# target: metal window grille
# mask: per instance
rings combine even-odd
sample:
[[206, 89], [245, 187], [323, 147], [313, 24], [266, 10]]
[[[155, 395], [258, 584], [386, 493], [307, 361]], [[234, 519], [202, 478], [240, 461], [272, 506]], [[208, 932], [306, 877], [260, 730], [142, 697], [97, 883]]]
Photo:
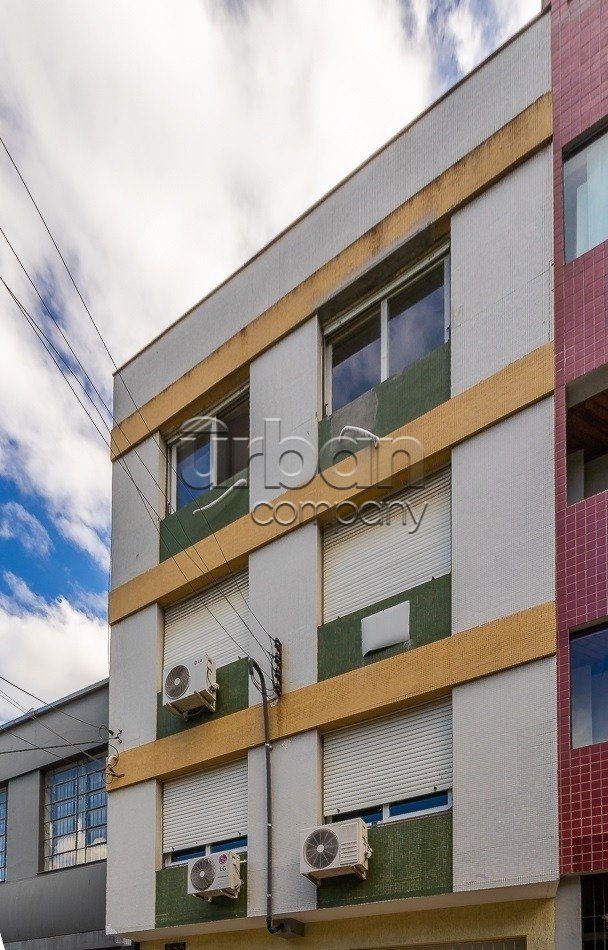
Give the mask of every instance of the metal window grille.
[[83, 758], [47, 772], [45, 778], [44, 849], [44, 870], [54, 870], [104, 859], [106, 855], [107, 798], [105, 787], [105, 754], [93, 758]]
[[608, 874], [595, 874], [581, 877], [581, 906], [582, 920], [583, 950], [608, 950]]

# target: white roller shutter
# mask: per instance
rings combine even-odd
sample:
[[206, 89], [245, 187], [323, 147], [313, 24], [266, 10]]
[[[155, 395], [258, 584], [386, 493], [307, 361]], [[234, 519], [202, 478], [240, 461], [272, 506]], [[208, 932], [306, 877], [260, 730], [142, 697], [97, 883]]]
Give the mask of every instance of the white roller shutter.
[[243, 760], [216, 769], [184, 777], [164, 784], [163, 789], [163, 849], [164, 853], [247, 836], [247, 761]]
[[353, 727], [343, 729], [325, 735], [323, 758], [324, 814], [328, 816], [394, 802], [452, 788], [453, 779], [452, 732], [452, 706], [451, 697]]
[[[165, 629], [163, 667], [172, 665], [203, 650], [213, 659], [217, 668], [246, 655], [250, 636], [242, 617], [252, 626], [247, 604], [249, 596], [248, 575], [247, 571], [229, 577], [198, 595], [175, 606], [169, 607], [165, 612]], [[234, 641], [244, 647], [240, 652]]]
[[[359, 521], [351, 525], [335, 525], [325, 530], [323, 537], [323, 571], [324, 623], [451, 572], [451, 485], [450, 470], [446, 469], [428, 479], [423, 487], [408, 489], [390, 498], [390, 503], [407, 502], [420, 525], [413, 533], [414, 523], [407, 513], [405, 523], [400, 505], [392, 504], [384, 524], [364, 524]], [[373, 512], [367, 511], [368, 521]]]

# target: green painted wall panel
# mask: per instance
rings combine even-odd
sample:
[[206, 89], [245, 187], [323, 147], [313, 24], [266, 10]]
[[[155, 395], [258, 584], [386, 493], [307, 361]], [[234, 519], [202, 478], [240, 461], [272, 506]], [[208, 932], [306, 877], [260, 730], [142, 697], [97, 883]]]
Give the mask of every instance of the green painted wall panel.
[[220, 503], [208, 511], [194, 515], [193, 512], [203, 504], [208, 504], [221, 495], [229, 485], [241, 478], [246, 477], [248, 473], [244, 470], [230, 478], [222, 485], [210, 490], [182, 508], [164, 518], [160, 523], [160, 560], [164, 561], [173, 555], [208, 536], [248, 513], [249, 509], [249, 487], [237, 488]]
[[157, 739], [178, 733], [201, 723], [212, 717], [217, 718], [247, 708], [248, 704], [248, 677], [247, 660], [242, 658], [217, 669], [218, 691], [216, 709], [214, 713], [204, 710], [198, 715], [186, 722], [163, 707], [163, 696], [161, 691], [157, 697]]
[[330, 439], [336, 438], [344, 425], [359, 425], [372, 431], [379, 436], [384, 436], [410, 421], [419, 417], [449, 399], [451, 395], [450, 346], [449, 341], [413, 364], [398, 376], [391, 377], [328, 417], [320, 421], [318, 434], [320, 451], [319, 467], [321, 471], [334, 464], [335, 444], [327, 449], [323, 448]]
[[358, 611], [336, 619], [318, 628], [318, 679], [323, 680], [404, 651], [406, 647], [402, 644], [379, 650], [364, 658], [361, 646], [361, 619], [406, 600], [410, 600], [410, 632], [412, 647], [416, 648], [451, 635], [451, 575], [445, 575]]
[[247, 913], [246, 865], [242, 865], [241, 870], [243, 882], [238, 898], [234, 900], [223, 898], [209, 903], [187, 893], [187, 864], [164, 868], [156, 872], [156, 928], [179, 926], [245, 917]]
[[354, 876], [346, 876], [323, 881], [318, 890], [318, 907], [323, 908], [452, 892], [452, 813], [446, 812], [439, 814], [369, 828], [369, 842], [373, 852], [370, 859], [367, 879], [363, 882]]

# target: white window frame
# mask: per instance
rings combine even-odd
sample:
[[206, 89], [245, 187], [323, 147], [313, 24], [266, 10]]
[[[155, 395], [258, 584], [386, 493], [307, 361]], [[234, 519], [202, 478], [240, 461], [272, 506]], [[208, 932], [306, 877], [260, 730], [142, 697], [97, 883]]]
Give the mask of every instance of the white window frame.
[[[390, 815], [390, 807], [401, 802], [389, 802], [382, 805], [374, 806], [364, 809], [364, 811], [371, 811], [375, 808], [382, 811], [382, 819], [378, 822], [374, 823], [374, 827], [397, 822], [402, 822], [452, 810], [453, 804], [453, 794], [451, 789], [446, 791], [447, 797], [447, 804], [439, 806], [424, 809], [404, 815]], [[342, 821], [343, 819], [340, 813], [325, 818], [325, 823], [332, 823]], [[443, 792], [439, 792], [436, 794], [443, 794]]]
[[449, 341], [451, 320], [450, 291], [450, 255], [449, 242], [444, 242], [390, 283], [359, 301], [356, 305], [343, 312], [335, 318], [323, 329], [324, 343], [324, 415], [329, 416], [332, 412], [332, 351], [334, 339], [341, 328], [348, 326], [354, 330], [374, 306], [380, 304], [380, 330], [381, 364], [380, 382], [384, 382], [389, 376], [388, 327], [389, 318], [388, 313], [390, 299], [415, 282], [443, 261], [444, 275], [444, 342]]
[[[96, 751], [67, 761], [44, 771], [43, 784], [44, 792], [42, 821], [43, 843], [42, 863], [44, 872], [52, 873], [71, 867], [84, 866], [107, 859], [107, 792], [105, 783], [98, 789], [82, 791], [80, 768], [92, 760], [99, 761], [100, 768], [95, 770], [95, 774], [105, 772], [106, 749], [102, 752]], [[76, 789], [75, 794], [67, 796], [59, 801], [75, 801], [76, 805], [74, 815], [76, 823], [76, 831], [53, 835], [54, 824], [62, 818], [52, 818], [52, 790], [57, 786], [53, 784], [52, 776], [59, 776], [69, 769], [76, 769]], [[104, 807], [106, 811], [105, 823], [94, 827], [105, 828], [105, 840], [98, 844], [86, 845], [86, 832], [91, 830], [86, 823], [87, 815]], [[47, 853], [48, 842], [52, 844], [53, 838], [75, 837], [76, 847], [54, 855], [51, 850]], [[80, 799], [87, 795], [104, 793], [105, 799], [102, 805], [80, 809]], [[53, 859], [64, 854], [75, 854], [77, 859], [73, 863], [53, 867]], [[103, 849], [103, 855], [88, 858], [88, 851], [97, 848]], [[78, 860], [78, 855], [84, 855], [84, 859]], [[81, 836], [84, 841], [79, 847]]]
[[[212, 430], [214, 421], [218, 421], [218, 416], [236, 407], [249, 392], [249, 385], [247, 384], [213, 407], [205, 415], [206, 419], [184, 432], [184, 428], [191, 420], [187, 420], [174, 432], [167, 439], [167, 486], [168, 514], [174, 513], [178, 510], [177, 505], [177, 449], [181, 438], [185, 435], [195, 435]], [[217, 454], [214, 440], [211, 439], [211, 488], [217, 487]]]

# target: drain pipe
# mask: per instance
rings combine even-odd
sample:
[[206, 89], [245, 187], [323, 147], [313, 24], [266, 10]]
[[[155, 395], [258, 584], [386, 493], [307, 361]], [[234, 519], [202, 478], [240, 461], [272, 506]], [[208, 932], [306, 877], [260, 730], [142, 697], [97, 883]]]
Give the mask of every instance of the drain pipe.
[[274, 925], [272, 911], [272, 795], [271, 772], [271, 749], [268, 704], [268, 695], [265, 676], [257, 662], [250, 657], [248, 663], [249, 676], [255, 684], [255, 674], [257, 676], [262, 697], [264, 724], [264, 733], [266, 793], [266, 926], [269, 933], [289, 938], [304, 935], [304, 924], [290, 917]]

